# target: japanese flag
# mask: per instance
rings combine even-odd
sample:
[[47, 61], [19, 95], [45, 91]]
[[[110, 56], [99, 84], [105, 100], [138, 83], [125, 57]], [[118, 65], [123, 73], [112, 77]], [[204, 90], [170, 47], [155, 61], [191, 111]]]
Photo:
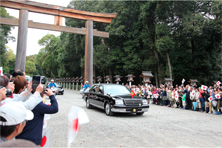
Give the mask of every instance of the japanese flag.
[[3, 67], [0, 67], [0, 75], [3, 75]]
[[222, 83], [219, 81], [215, 84], [220, 85]]
[[158, 98], [159, 94], [154, 94], [154, 98]]
[[202, 84], [201, 89], [206, 90], [207, 88], [207, 86], [203, 85]]
[[175, 94], [175, 99], [177, 102], [179, 97], [177, 91]]
[[49, 147], [50, 146], [49, 139], [49, 127], [45, 127], [47, 128], [44, 128], [42, 134], [42, 138], [40, 147]]
[[220, 99], [220, 95], [218, 94], [214, 96], [218, 99]]
[[213, 100], [212, 96], [207, 99], [211, 102]]
[[185, 81], [185, 79], [183, 79], [182, 82], [183, 84]]
[[85, 124], [89, 122], [89, 119], [85, 111], [82, 109], [78, 107], [74, 106], [72, 106], [70, 111], [68, 115], [68, 123], [69, 121], [68, 130], [68, 147], [70, 147], [70, 145], [74, 140], [80, 130], [80, 126], [83, 124]]

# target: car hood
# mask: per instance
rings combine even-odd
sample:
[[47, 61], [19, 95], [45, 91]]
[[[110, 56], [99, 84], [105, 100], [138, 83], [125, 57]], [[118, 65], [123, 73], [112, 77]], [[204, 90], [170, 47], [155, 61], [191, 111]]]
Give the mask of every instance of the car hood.
[[135, 96], [132, 98], [131, 95], [116, 95], [111, 97], [113, 97], [113, 98], [118, 99], [142, 99], [138, 96]]

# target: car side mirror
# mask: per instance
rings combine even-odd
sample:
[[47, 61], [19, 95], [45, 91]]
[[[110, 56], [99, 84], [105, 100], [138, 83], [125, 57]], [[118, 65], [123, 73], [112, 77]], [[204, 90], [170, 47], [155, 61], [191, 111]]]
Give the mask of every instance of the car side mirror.
[[106, 94], [109, 96], [112, 94], [108, 93]]

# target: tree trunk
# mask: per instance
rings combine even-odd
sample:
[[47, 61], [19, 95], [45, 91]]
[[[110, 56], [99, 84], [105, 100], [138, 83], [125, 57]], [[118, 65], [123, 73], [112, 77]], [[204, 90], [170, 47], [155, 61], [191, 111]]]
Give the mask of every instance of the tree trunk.
[[110, 79], [110, 83], [112, 83], [112, 71], [110, 66], [109, 69], [109, 73]]
[[156, 70], [155, 72], [155, 74], [156, 86], [160, 85], [158, 83], [158, 77], [157, 79], [158, 75]]
[[171, 65], [169, 55], [167, 51], [166, 52], [168, 62], [169, 70], [170, 77], [172, 80], [172, 76]]
[[95, 70], [96, 72], [95, 67], [96, 66], [93, 66], [93, 77], [97, 77], [96, 76]]
[[54, 79], [56, 78], [52, 71], [52, 70], [51, 68], [51, 73]]
[[104, 82], [105, 84], [105, 70], [103, 70], [103, 74]]
[[84, 79], [84, 70], [85, 69], [81, 68], [81, 75]]
[[[159, 83], [160, 84], [159, 80], [158, 82], [159, 78], [158, 74], [160, 71], [160, 69], [159, 58], [157, 49], [155, 48], [156, 46], [156, 30], [154, 33], [154, 36], [152, 38], [153, 43], [155, 46], [153, 49], [154, 54], [157, 60], [157, 66], [158, 70], [155, 72], [156, 82], [157, 87]], [[150, 31], [147, 24], [147, 20], [146, 23], [146, 27], [149, 33], [150, 33]], [[154, 31], [155, 30], [155, 26], [154, 24], [153, 27]]]

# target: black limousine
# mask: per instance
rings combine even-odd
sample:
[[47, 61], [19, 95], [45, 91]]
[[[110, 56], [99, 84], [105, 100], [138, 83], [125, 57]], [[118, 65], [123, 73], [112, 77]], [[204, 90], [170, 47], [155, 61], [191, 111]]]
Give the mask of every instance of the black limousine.
[[146, 99], [143, 99], [137, 96], [131, 97], [130, 93], [131, 93], [129, 89], [126, 87], [122, 85], [114, 84], [94, 84], [88, 92], [85, 92], [84, 98], [83, 98], [86, 103], [86, 106], [89, 110], [93, 106], [105, 110], [106, 115], [110, 116], [114, 114], [115, 112], [122, 113], [135, 113], [138, 115], [142, 115], [149, 110], [149, 106]]

